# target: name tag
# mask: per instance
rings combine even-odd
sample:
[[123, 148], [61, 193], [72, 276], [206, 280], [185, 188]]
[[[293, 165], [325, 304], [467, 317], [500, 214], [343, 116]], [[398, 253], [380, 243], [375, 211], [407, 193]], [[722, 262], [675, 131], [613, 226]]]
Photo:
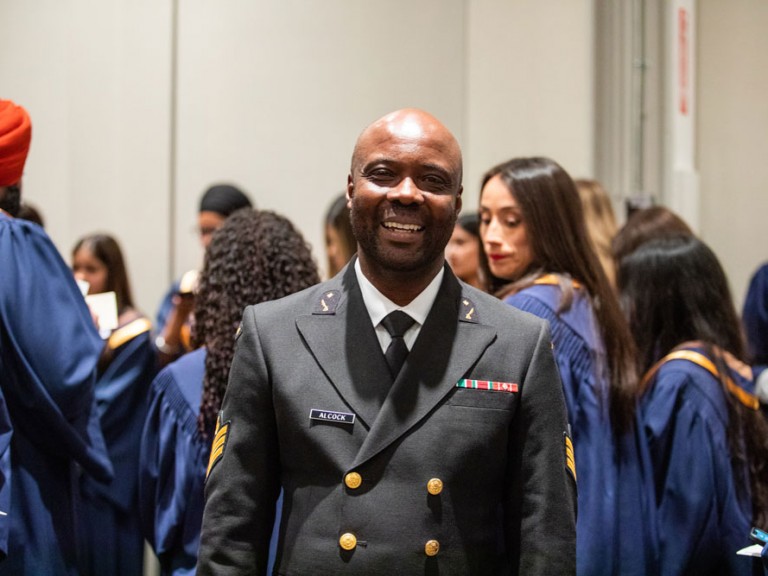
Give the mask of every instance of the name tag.
[[352, 413], [347, 413], [316, 409], [311, 409], [309, 418], [313, 420], [338, 423], [343, 424], [354, 424], [356, 416]]

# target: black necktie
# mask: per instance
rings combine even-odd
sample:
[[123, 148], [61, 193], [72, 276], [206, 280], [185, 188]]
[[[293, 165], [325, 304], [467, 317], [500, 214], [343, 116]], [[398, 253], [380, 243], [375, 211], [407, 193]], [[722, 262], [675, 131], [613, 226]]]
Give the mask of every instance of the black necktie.
[[381, 322], [392, 338], [385, 355], [393, 380], [397, 377], [404, 362], [409, 352], [403, 337], [404, 333], [414, 324], [415, 320], [407, 314], [400, 310], [396, 310], [387, 315]]

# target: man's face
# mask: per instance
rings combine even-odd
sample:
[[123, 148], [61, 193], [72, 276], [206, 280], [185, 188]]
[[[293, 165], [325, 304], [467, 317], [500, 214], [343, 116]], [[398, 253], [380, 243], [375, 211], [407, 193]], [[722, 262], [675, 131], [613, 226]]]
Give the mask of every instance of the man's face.
[[435, 119], [423, 112], [410, 111], [391, 114], [375, 124], [362, 134], [356, 147], [347, 192], [350, 203], [352, 228], [359, 245], [360, 262], [380, 272], [392, 271], [424, 273], [440, 268], [444, 258], [444, 249], [451, 235], [461, 204], [461, 157], [459, 147], [452, 135]]

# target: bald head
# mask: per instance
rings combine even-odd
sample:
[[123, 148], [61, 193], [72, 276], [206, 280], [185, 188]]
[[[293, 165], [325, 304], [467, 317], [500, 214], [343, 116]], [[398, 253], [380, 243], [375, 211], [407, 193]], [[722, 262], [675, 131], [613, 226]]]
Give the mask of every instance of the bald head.
[[414, 146], [420, 145], [432, 147], [443, 155], [445, 160], [453, 168], [457, 186], [461, 186], [462, 174], [462, 159], [460, 147], [455, 137], [438, 119], [423, 110], [412, 108], [405, 108], [388, 114], [370, 124], [358, 137], [352, 156], [351, 173], [353, 177], [358, 174], [366, 158], [377, 148], [389, 141], [396, 139], [411, 141]]

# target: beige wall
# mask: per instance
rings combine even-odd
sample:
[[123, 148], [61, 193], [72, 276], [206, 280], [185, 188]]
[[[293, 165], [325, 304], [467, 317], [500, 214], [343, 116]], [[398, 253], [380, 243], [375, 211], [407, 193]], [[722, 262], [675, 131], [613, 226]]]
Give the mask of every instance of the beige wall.
[[768, 236], [765, 229], [768, 216], [768, 56], [768, 4], [762, 0], [699, 0], [698, 5], [698, 163], [700, 172], [701, 212], [701, 236], [715, 249], [729, 276], [737, 304], [741, 306], [750, 276], [760, 263], [768, 261]]
[[575, 177], [594, 175], [593, 4], [592, 0], [520, 0], [511, 2], [498, 0], [472, 0], [467, 2], [466, 106], [464, 150], [465, 158], [465, 191], [469, 196], [467, 206], [476, 206], [482, 174], [493, 165], [517, 156], [545, 155], [553, 158]]
[[26, 1], [0, 0], [0, 97], [13, 99], [27, 108], [33, 123], [32, 144], [23, 180], [23, 199], [37, 206], [43, 214], [47, 230], [67, 261], [72, 246], [81, 235], [97, 231], [111, 232], [122, 244], [133, 283], [134, 296], [143, 308], [153, 311], [166, 278], [170, 249], [168, 232], [169, 148], [171, 0], [113, 0], [100, 2], [43, 0]]

